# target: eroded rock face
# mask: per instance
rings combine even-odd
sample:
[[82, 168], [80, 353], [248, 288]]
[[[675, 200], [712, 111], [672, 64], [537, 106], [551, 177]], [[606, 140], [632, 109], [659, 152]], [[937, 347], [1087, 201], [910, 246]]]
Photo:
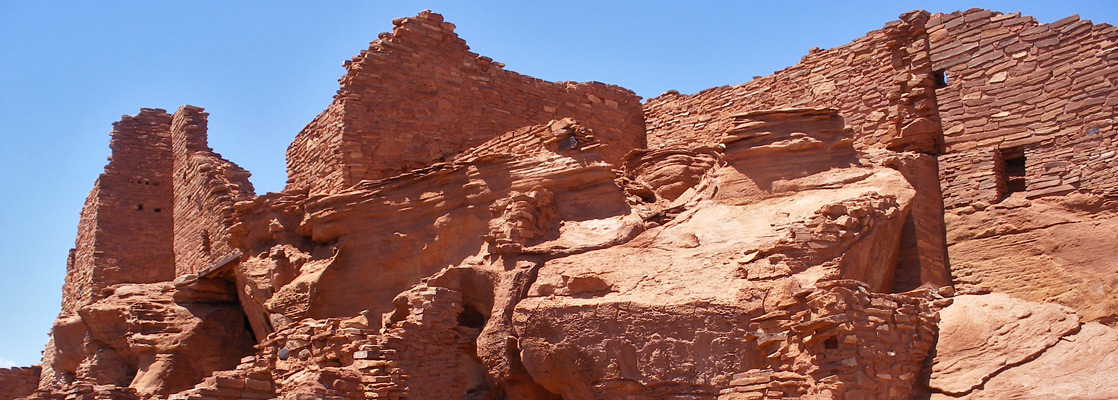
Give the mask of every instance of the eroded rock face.
[[987, 379], [1004, 369], [1032, 359], [1067, 335], [1079, 328], [1079, 319], [1071, 310], [1052, 304], [1035, 304], [1016, 299], [1004, 294], [955, 296], [952, 305], [941, 312], [940, 334], [931, 377], [931, 388], [953, 395], [966, 394], [983, 385]]
[[253, 342], [230, 282], [219, 280], [200, 280], [196, 278], [156, 284], [127, 284], [111, 286], [102, 300], [80, 308], [75, 317], [60, 319], [54, 326], [54, 351], [49, 356], [52, 361], [44, 371], [44, 380], [53, 383], [84, 382], [130, 388], [139, 396], [167, 395], [190, 387], [213, 372], [230, 368], [236, 365], [235, 355], [251, 354]]
[[1006, 293], [1025, 300], [1058, 303], [1072, 308], [1087, 321], [1099, 320], [1112, 324], [1118, 320], [1118, 298], [1113, 293], [1118, 287], [1118, 255], [1113, 252], [1112, 238], [1118, 236], [1118, 222], [1114, 218], [1115, 201], [1087, 195], [1074, 195], [1060, 198], [1027, 200], [1016, 196], [994, 205], [982, 204], [957, 210], [948, 214], [948, 220], [953, 228], [948, 235], [949, 250], [952, 260], [952, 274], [957, 288], [989, 290]]
[[955, 296], [953, 304], [941, 311], [940, 335], [937, 345], [930, 383], [937, 399], [960, 398], [975, 399], [1014, 398], [1098, 399], [1113, 397], [1115, 368], [1118, 362], [1118, 330], [1095, 322], [1082, 323], [1072, 309], [1054, 304], [1040, 304], [1013, 298], [1003, 294]]
[[[501, 64], [469, 52], [450, 24], [430, 11], [403, 20], [349, 63], [336, 100], [298, 135], [288, 151], [289, 186], [282, 192], [255, 196], [246, 172], [213, 152], [206, 143], [206, 113], [188, 105], [172, 114], [148, 108], [114, 126], [113, 159], [88, 198], [68, 267], [62, 312], [52, 330], [34, 398], [113, 399], [313, 398], [636, 399], [1106, 398], [1117, 391], [1115, 309], [1114, 199], [1105, 172], [1114, 173], [1113, 108], [1094, 71], [1062, 71], [1087, 80], [1092, 98], [1073, 97], [1033, 79], [1038, 55], [1050, 52], [1052, 40], [1094, 50], [1115, 28], [1067, 19], [1043, 26], [1023, 17], [972, 10], [948, 15], [915, 11], [845, 46], [813, 51], [795, 66], [745, 84], [684, 95], [670, 92], [642, 104], [631, 92], [605, 84], [548, 83], [503, 70]], [[1067, 124], [1066, 132], [1044, 131], [1023, 142], [1016, 130], [994, 138], [983, 118], [1040, 129], [1055, 118]], [[1010, 41], [969, 63], [973, 38], [992, 35]], [[1074, 100], [1065, 110], [1085, 120], [1040, 116], [1035, 109]], [[1035, 95], [990, 100], [1008, 84], [1035, 89]], [[1081, 150], [1089, 152], [1090, 172], [1068, 169]], [[1113, 69], [1115, 53], [1098, 52], [1090, 65]], [[964, 77], [966, 85], [937, 81], [944, 67]], [[991, 103], [1019, 111], [985, 115]], [[994, 139], [1025, 147], [992, 148]]]

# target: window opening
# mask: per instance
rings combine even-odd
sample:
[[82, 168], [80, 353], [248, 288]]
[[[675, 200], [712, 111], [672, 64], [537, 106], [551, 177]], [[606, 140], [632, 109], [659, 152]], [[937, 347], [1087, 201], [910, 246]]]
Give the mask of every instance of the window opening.
[[938, 89], [947, 87], [949, 82], [947, 74], [944, 70], [938, 70], [933, 73], [935, 84], [935, 88]]
[[136, 209], [136, 210], [141, 211], [143, 210], [143, 204], [139, 204]]
[[836, 337], [831, 337], [826, 339], [823, 343], [825, 349], [837, 349], [838, 347], [838, 341]]
[[460, 326], [463, 326], [478, 329], [482, 329], [486, 322], [485, 316], [472, 305], [467, 304], [462, 312], [458, 316], [457, 321]]
[[1001, 179], [1004, 184], [1004, 191], [1000, 197], [1004, 198], [1013, 193], [1022, 192], [1026, 191], [1027, 186], [1026, 177], [1026, 157], [1023, 147], [1013, 147], [1000, 150], [1000, 155], [1003, 166], [1002, 170]]

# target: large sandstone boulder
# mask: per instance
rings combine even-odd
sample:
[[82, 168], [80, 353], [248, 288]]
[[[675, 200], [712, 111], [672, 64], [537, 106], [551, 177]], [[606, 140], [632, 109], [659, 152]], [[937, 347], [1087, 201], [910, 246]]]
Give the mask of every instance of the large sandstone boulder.
[[58, 319], [53, 330], [53, 352], [43, 355], [46, 362], [44, 381], [48, 385], [83, 383], [128, 387], [141, 396], [165, 395], [189, 388], [212, 372], [235, 367], [238, 357], [252, 353], [253, 341], [229, 282], [218, 280], [199, 280], [195, 278], [156, 284], [125, 284], [112, 286], [103, 299], [80, 308], [76, 316]]
[[941, 311], [940, 330], [929, 384], [937, 399], [963, 398], [970, 399], [1046, 398], [1051, 399], [1103, 399], [1113, 397], [1118, 391], [1118, 330], [1095, 322], [1081, 323], [1074, 310], [1060, 305], [1030, 302], [997, 293], [992, 294], [955, 296], [952, 304]]

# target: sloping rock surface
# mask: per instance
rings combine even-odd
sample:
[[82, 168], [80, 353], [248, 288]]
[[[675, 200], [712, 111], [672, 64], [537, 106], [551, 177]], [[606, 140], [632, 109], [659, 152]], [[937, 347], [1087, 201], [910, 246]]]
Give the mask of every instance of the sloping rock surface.
[[955, 296], [953, 304], [941, 311], [940, 333], [929, 386], [937, 392], [932, 399], [1015, 399], [1038, 398], [1061, 399], [1106, 399], [1115, 396], [1115, 368], [1118, 364], [1118, 330], [1095, 322], [1080, 323], [1073, 310], [1058, 305], [1027, 302], [1001, 294]]

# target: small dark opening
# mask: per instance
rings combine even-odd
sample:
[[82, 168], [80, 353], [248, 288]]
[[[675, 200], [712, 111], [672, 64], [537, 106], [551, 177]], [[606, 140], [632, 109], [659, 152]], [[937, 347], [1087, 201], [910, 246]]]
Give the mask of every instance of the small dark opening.
[[143, 210], [143, 206], [144, 205], [140, 204], [137, 206], [137, 210], [143, 211], [141, 210]]
[[934, 71], [933, 76], [935, 83], [935, 89], [943, 88], [947, 87], [948, 83], [948, 78], [946, 73], [944, 70]]
[[836, 337], [830, 337], [823, 342], [825, 350], [826, 349], [837, 349], [838, 347], [838, 341]]
[[1018, 147], [1001, 150], [1003, 160], [1005, 165], [1004, 176], [1006, 184], [1006, 191], [1005, 195], [1018, 192], [1024, 192], [1026, 189], [1026, 158], [1023, 148]]
[[161, 209], [159, 208], [155, 208], [154, 211], [155, 212], [157, 213], [161, 212]]
[[476, 308], [471, 305], [466, 305], [463, 310], [459, 315], [457, 319], [459, 325], [461, 326], [479, 329], [483, 328], [486, 321], [484, 315], [479, 312]]
[[559, 150], [568, 150], [578, 148], [578, 139], [573, 135], [559, 142]]

